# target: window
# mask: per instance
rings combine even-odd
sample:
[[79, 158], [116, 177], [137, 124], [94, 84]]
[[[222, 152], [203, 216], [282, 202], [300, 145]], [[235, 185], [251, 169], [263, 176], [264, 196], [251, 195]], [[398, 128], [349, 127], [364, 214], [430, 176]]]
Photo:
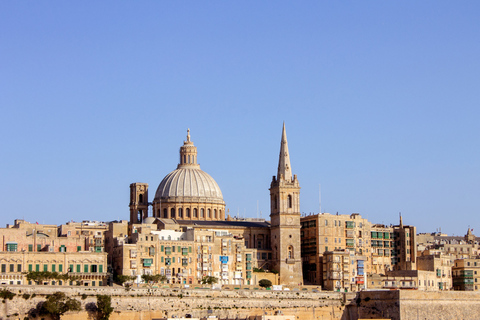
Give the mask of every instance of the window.
[[14, 272], [14, 264], [10, 264], [9, 266], [9, 270], [10, 272]]
[[7, 251], [12, 252], [16, 252], [17, 250], [17, 243], [7, 243]]
[[178, 210], [178, 217], [181, 218], [183, 217], [183, 210], [184, 209], [180, 208]]
[[166, 208], [164, 210], [164, 218], [168, 218], [168, 212]]
[[89, 272], [89, 268], [88, 264], [85, 264], [84, 267], [84, 273], [88, 273]]
[[35, 271], [38, 272], [40, 271], [40, 267], [39, 264], [36, 264], [35, 267]]
[[82, 265], [78, 264], [76, 266], [76, 272], [79, 273], [81, 272], [81, 266]]
[[56, 265], [54, 264], [53, 263], [51, 268], [52, 272], [56, 272]]
[[28, 270], [29, 272], [33, 271], [33, 267], [32, 264], [29, 264], [28, 266]]
[[171, 218], [175, 218], [176, 217], [175, 214], [175, 208], [171, 208]]
[[47, 272], [48, 270], [48, 266], [49, 265], [45, 264], [43, 266], [43, 271]]
[[288, 208], [292, 208], [293, 207], [293, 203], [292, 196], [290, 195], [288, 195]]
[[193, 210], [193, 217], [196, 218], [197, 218], [198, 214], [197, 210], [195, 207]]
[[59, 272], [63, 272], [63, 265], [61, 264], [59, 264], [58, 269]]
[[289, 246], [288, 249], [288, 257], [289, 259], [293, 259], [294, 257], [293, 247], [291, 246]]
[[77, 252], [81, 251], [81, 246], [77, 246]]
[[37, 247], [37, 252], [40, 252], [41, 250], [41, 244], [38, 244]]
[[190, 210], [188, 207], [186, 210], [186, 217], [189, 218], [190, 218]]
[[28, 251], [31, 252], [33, 251], [33, 246], [34, 245], [30, 244], [28, 246]]
[[65, 245], [61, 245], [59, 249], [59, 252], [66, 252], [66, 248]]
[[200, 217], [203, 218], [204, 216], [204, 209], [202, 209], [204, 208], [200, 209]]
[[22, 265], [21, 264], [17, 264], [17, 272], [22, 272]]

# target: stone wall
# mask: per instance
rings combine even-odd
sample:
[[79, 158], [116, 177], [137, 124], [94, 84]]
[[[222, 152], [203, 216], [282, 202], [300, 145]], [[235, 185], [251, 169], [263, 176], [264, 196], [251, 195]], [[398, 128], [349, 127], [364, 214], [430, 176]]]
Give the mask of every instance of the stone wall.
[[431, 319], [439, 320], [462, 319], [480, 319], [480, 293], [472, 292], [448, 291], [450, 292], [427, 292], [412, 290], [397, 290], [395, 291], [373, 291], [361, 292], [354, 301], [353, 307], [357, 308], [358, 318], [379, 319], [383, 318], [395, 320], [406, 320]]
[[[17, 294], [13, 300], [6, 300], [0, 308], [0, 319], [23, 319], [25, 314], [39, 303], [45, 300], [45, 296], [58, 291], [62, 291], [81, 302], [83, 308], [90, 303], [95, 304], [97, 294], [106, 294], [112, 296], [112, 305], [114, 309], [111, 319], [140, 319], [147, 320], [169, 316], [183, 316], [190, 314], [195, 317], [205, 317], [211, 315], [215, 315], [222, 318], [246, 318], [261, 315], [265, 313], [271, 314], [280, 309], [285, 315], [296, 315], [297, 319], [344, 319], [345, 304], [355, 297], [356, 295], [333, 292], [320, 292], [249, 290], [222, 290], [188, 289], [159, 289], [135, 288], [127, 291], [123, 288], [102, 287], [98, 288], [80, 287], [49, 287], [16, 286], [8, 289]], [[94, 319], [93, 315], [86, 312], [68, 314], [61, 319]], [[24, 299], [22, 294], [36, 294], [34, 298]]]

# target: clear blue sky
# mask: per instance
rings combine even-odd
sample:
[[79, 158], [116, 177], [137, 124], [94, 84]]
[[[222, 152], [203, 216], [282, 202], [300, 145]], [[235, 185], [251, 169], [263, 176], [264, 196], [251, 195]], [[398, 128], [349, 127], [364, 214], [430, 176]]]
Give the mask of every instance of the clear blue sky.
[[150, 186], [150, 202], [161, 179], [177, 167], [179, 150], [188, 129], [199, 152], [200, 167], [218, 181], [231, 214], [257, 216], [257, 204], [264, 218], [269, 214], [269, 186], [277, 166], [283, 120], [286, 124], [293, 171], [301, 183], [301, 211], [307, 213], [319, 211], [319, 183], [322, 191], [322, 211], [342, 214], [359, 213], [376, 223], [397, 223], [401, 211], [405, 223], [417, 226], [418, 232], [432, 232], [439, 228], [450, 234], [464, 234], [470, 225], [480, 236], [480, 3], [476, 1], [301, 1], [260, 2], [256, 1], [83, 1], [77, 2], [1, 1], [0, 6], [0, 106], [1, 110], [0, 177], [1, 224], [13, 223], [15, 218], [54, 224], [88, 219], [105, 221], [128, 218], [129, 183], [146, 181]]

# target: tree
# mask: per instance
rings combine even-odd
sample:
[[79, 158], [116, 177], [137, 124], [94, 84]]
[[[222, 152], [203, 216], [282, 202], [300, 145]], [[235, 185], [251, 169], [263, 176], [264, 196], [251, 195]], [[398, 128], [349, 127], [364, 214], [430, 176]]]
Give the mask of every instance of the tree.
[[270, 280], [266, 279], [261, 279], [259, 282], [259, 286], [264, 288], [268, 288], [272, 286], [272, 282]]
[[141, 276], [143, 281], [147, 284], [153, 283], [152, 284], [159, 282], [162, 282], [167, 280], [167, 277], [164, 275], [157, 274], [155, 275], [151, 275], [145, 274]]
[[210, 284], [208, 285], [214, 284], [218, 282], [218, 279], [216, 277], [210, 276], [205, 276], [201, 279], [201, 283], [204, 284]]
[[121, 285], [124, 285], [124, 283], [131, 281], [135, 279], [135, 276], [121, 275], [115, 275], [114, 278], [114, 282], [115, 282]]
[[105, 295], [97, 295], [97, 304], [98, 320], [108, 320], [110, 316], [114, 309], [111, 305], [111, 296]]
[[62, 315], [68, 311], [81, 311], [81, 303], [77, 300], [67, 297], [65, 293], [61, 292], [57, 292], [47, 296], [47, 300], [42, 304], [40, 311], [40, 315], [50, 315], [54, 319], [59, 320]]

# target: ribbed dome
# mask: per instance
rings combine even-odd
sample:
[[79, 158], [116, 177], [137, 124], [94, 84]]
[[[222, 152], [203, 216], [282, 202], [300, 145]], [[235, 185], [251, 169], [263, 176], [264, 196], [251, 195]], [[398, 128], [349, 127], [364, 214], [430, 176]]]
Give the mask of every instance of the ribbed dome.
[[202, 202], [223, 203], [223, 195], [216, 181], [208, 174], [198, 168], [188, 168], [188, 165], [177, 169], [168, 174], [161, 182], [155, 194], [155, 201], [159, 201], [163, 199], [175, 197], [184, 197], [201, 198]]

